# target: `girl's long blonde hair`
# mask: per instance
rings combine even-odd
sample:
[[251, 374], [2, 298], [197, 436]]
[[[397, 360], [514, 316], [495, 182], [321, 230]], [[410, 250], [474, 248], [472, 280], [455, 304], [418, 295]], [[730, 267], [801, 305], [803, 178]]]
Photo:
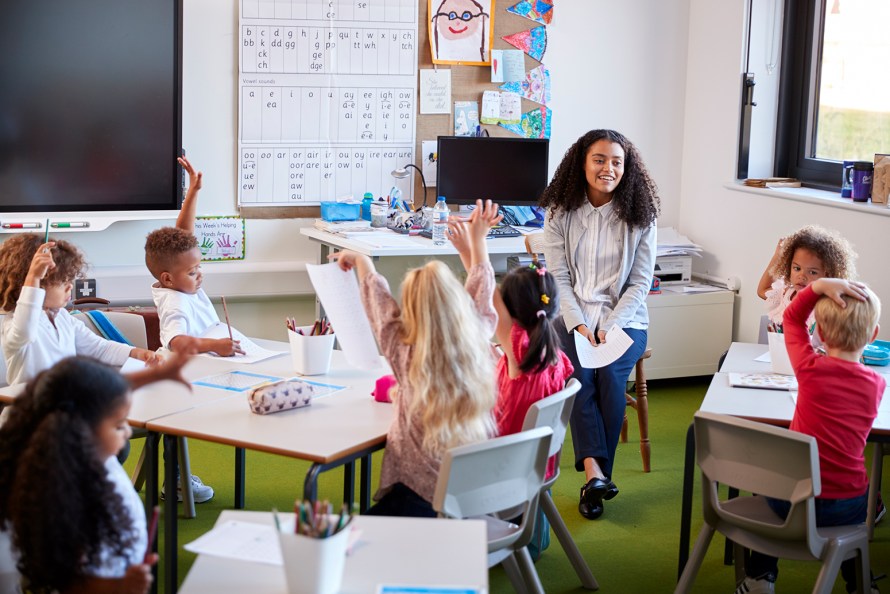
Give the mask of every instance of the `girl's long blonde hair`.
[[435, 260], [408, 273], [402, 285], [402, 311], [405, 343], [414, 346], [408, 373], [408, 381], [414, 395], [408, 411], [410, 418], [418, 420], [423, 428], [423, 448], [432, 454], [457, 446], [486, 439], [495, 434], [492, 412], [496, 399], [494, 362], [485, 330], [468, 293], [445, 264]]

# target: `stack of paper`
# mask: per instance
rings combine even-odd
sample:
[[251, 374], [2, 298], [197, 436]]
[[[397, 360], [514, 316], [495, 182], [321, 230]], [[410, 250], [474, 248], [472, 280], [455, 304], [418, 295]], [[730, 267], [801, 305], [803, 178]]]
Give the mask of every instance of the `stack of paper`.
[[360, 219], [352, 221], [326, 221], [322, 219], [316, 219], [314, 223], [315, 228], [332, 233], [338, 233], [360, 231], [370, 229], [370, 221]]
[[672, 227], [663, 227], [657, 229], [657, 256], [695, 255], [700, 257], [702, 249], [700, 245], [696, 244]]

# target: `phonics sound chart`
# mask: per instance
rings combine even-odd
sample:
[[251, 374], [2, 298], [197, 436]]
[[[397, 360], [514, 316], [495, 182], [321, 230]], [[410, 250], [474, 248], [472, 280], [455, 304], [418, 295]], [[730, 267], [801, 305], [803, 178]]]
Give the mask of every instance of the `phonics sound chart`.
[[366, 192], [385, 196], [394, 181], [389, 172], [414, 161], [417, 57], [417, 0], [240, 0], [239, 145], [239, 206], [278, 206], [315, 204], [347, 195], [360, 197]]

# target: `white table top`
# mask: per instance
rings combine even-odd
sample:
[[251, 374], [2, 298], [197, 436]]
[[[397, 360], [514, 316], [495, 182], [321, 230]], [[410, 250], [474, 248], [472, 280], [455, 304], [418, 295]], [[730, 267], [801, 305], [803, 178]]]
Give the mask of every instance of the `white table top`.
[[[381, 368], [374, 371], [362, 371], [350, 368], [341, 351], [334, 351], [330, 373], [323, 375], [305, 377], [309, 381], [346, 386], [345, 390], [314, 399], [310, 406], [267, 415], [258, 415], [249, 411], [246, 392], [230, 392], [194, 385], [195, 394], [203, 395], [209, 392], [226, 392], [227, 396], [169, 415], [155, 418], [147, 423], [148, 430], [171, 435], [199, 438], [203, 440], [294, 457], [318, 463], [328, 463], [374, 444], [383, 444], [392, 418], [392, 404], [375, 402], [371, 395], [376, 378], [390, 372], [383, 359]], [[290, 355], [243, 367], [246, 371], [275, 374], [287, 377], [294, 375]]]
[[[714, 375], [700, 409], [704, 411], [737, 416], [775, 424], [788, 425], [793, 417], [796, 393], [786, 391], [730, 387], [728, 373], [771, 373], [771, 364], [753, 360], [768, 351], [768, 345], [745, 343], [733, 343], [721, 368], [721, 372]], [[885, 392], [872, 430], [876, 433], [890, 433], [890, 387]], [[890, 386], [890, 367], [871, 367], [877, 372], [883, 375]], [[839, 405], [839, 412], [843, 409]]]
[[[432, 240], [419, 236], [412, 236], [405, 238], [408, 245], [380, 247], [357, 239], [351, 239], [311, 227], [304, 227], [299, 230], [301, 234], [325, 244], [341, 249], [349, 249], [370, 257], [391, 256], [431, 256], [458, 255], [449, 241], [443, 246], [434, 246]], [[523, 235], [518, 237], [488, 239], [486, 243], [489, 254], [513, 254], [526, 253]]]
[[[454, 586], [474, 587], [486, 593], [488, 586], [487, 543], [485, 522], [477, 520], [458, 520], [357, 516], [353, 523], [361, 532], [361, 537], [346, 561], [341, 594], [373, 594], [379, 584]], [[216, 593], [287, 594], [283, 567], [199, 555], [179, 591], [183, 594]], [[222, 511], [217, 522], [236, 520], [272, 524], [270, 512]]]

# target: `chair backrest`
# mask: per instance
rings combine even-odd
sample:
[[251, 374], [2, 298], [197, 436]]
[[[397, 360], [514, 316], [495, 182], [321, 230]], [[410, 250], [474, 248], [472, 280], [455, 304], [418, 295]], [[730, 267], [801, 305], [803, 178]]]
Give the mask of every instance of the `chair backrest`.
[[[821, 491], [818, 451], [817, 443], [814, 437], [777, 427], [730, 416], [698, 411], [694, 418], [696, 453], [702, 473], [703, 493], [703, 508], [705, 519], [712, 526], [724, 523], [772, 540], [782, 540], [805, 544], [812, 555], [817, 558], [826, 540], [818, 536], [815, 521], [815, 498]], [[730, 505], [720, 501], [717, 489], [719, 483], [745, 491], [792, 502], [791, 509], [784, 523], [777, 523], [774, 517], [759, 518], [733, 513]]]
[[525, 246], [528, 254], [530, 254], [535, 262], [538, 263], [538, 256], [544, 252], [543, 248], [544, 244], [544, 233], [532, 233], [525, 236]]
[[457, 518], [487, 515], [527, 504], [535, 511], [539, 492], [544, 479], [552, 431], [548, 426], [453, 448], [446, 452], [441, 464], [432, 506], [443, 516]]
[[547, 457], [560, 453], [563, 445], [567, 428], [571, 415], [572, 407], [576, 393], [580, 390], [581, 384], [577, 379], [571, 378], [564, 389], [531, 405], [526, 414], [523, 425], [523, 431], [539, 427], [550, 427], [553, 432]]
[[[148, 348], [147, 332], [144, 317], [133, 313], [110, 311], [105, 312], [101, 312], [126, 339], [135, 347], [144, 348]], [[73, 315], [83, 322], [91, 331], [100, 336], [104, 336], [89, 315], [82, 312], [77, 312]]]

